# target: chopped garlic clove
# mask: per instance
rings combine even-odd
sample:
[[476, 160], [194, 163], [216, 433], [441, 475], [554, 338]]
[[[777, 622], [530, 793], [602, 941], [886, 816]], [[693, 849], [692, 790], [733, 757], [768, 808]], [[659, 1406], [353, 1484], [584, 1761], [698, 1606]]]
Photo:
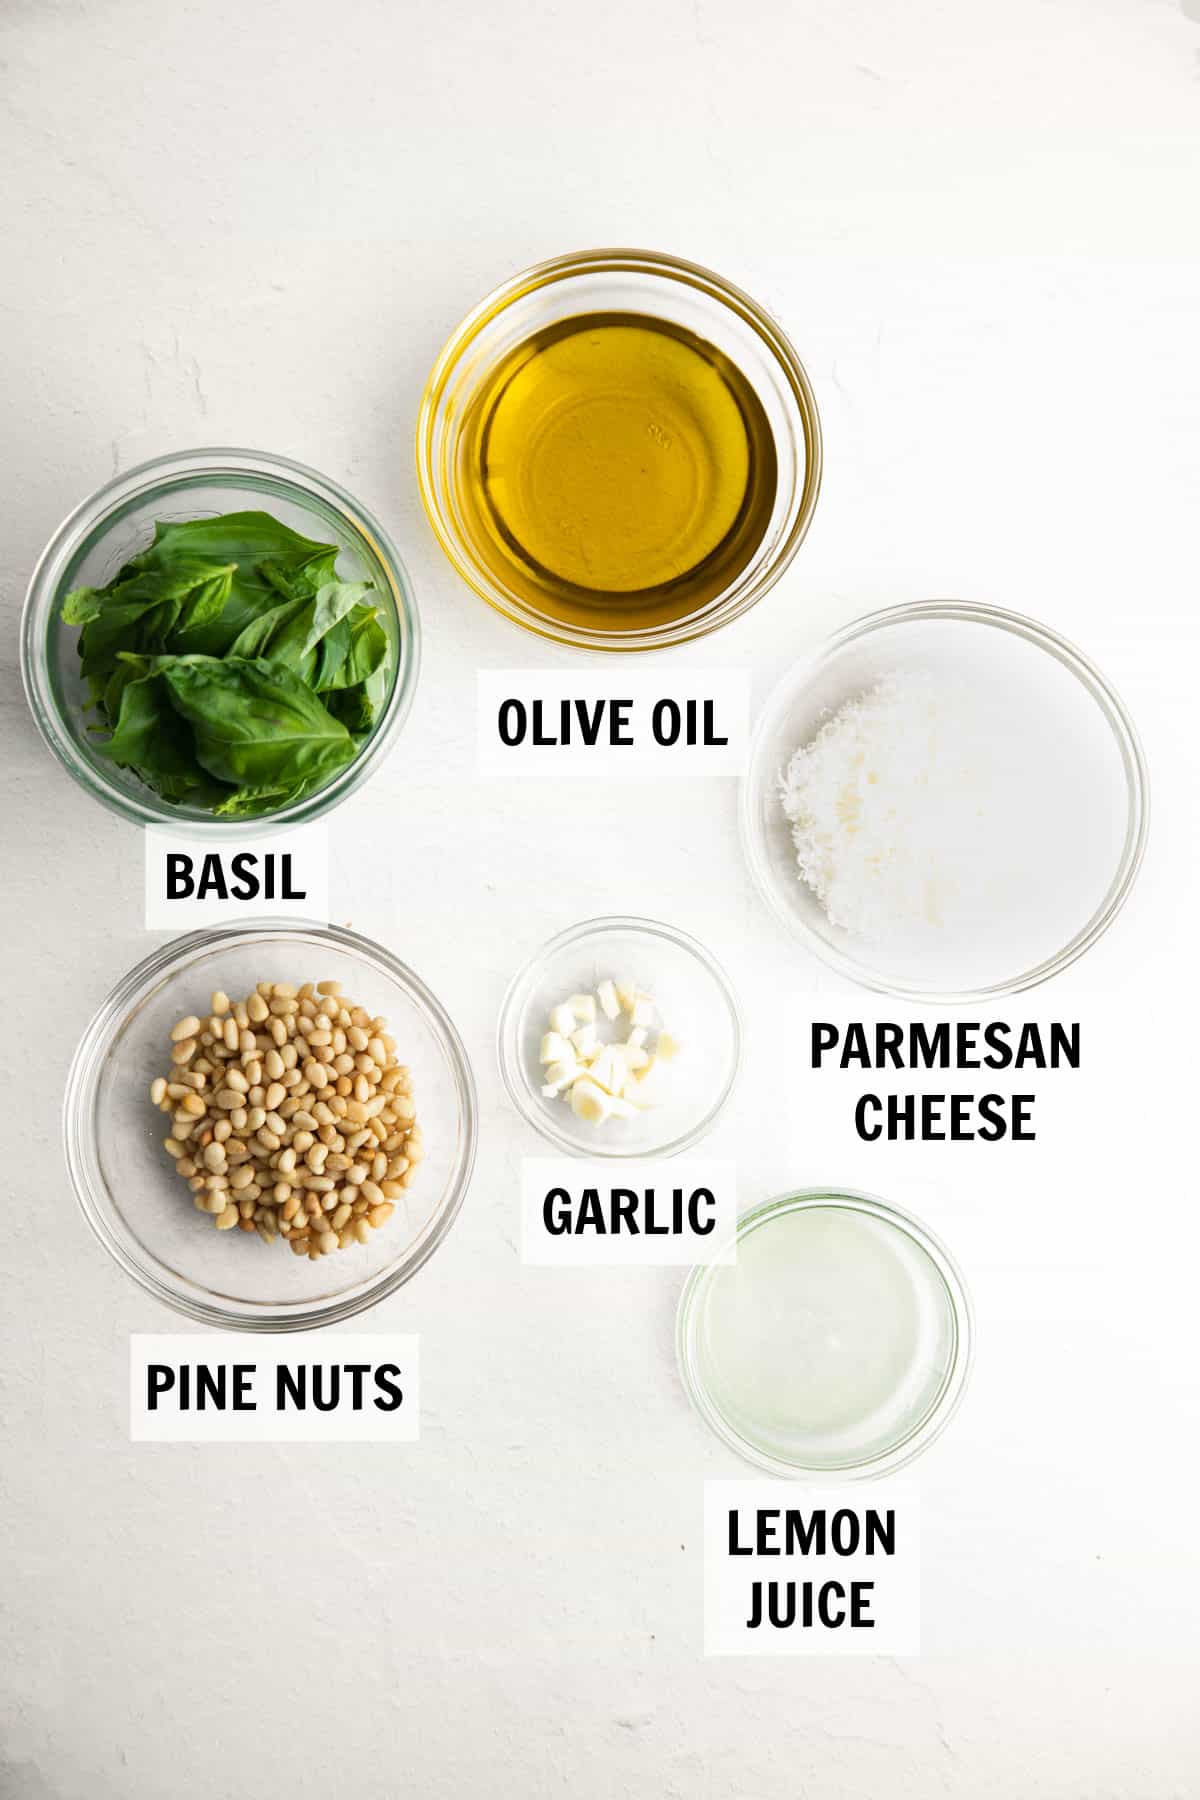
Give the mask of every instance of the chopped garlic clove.
[[612, 980], [604, 980], [598, 985], [597, 996], [601, 1009], [608, 1020], [615, 1020], [619, 1015], [621, 1008], [616, 987]]
[[551, 1029], [568, 1039], [576, 1026], [576, 1019], [572, 1008], [569, 1003], [563, 1002], [553, 1008], [549, 1016], [549, 1022]]
[[615, 987], [616, 995], [620, 1008], [631, 1014], [639, 996], [639, 992], [635, 984], [627, 982], [616, 982]]
[[682, 1046], [679, 1041], [668, 1033], [660, 1032], [657, 1037], [655, 1047], [655, 1059], [664, 1063], [674, 1060], [680, 1053]]
[[583, 1024], [595, 1022], [596, 1016], [596, 1001], [594, 996], [590, 994], [579, 994], [572, 996], [569, 1003], [573, 1011], [576, 1020]]
[[543, 1065], [557, 1061], [571, 1059], [572, 1053], [569, 1041], [556, 1031], [545, 1033], [541, 1041], [539, 1060]]
[[634, 1074], [646, 1069], [652, 1060], [649, 1053], [639, 1045], [629, 1043], [620, 1047], [622, 1056], [627, 1069]]
[[636, 1048], [644, 1046], [648, 1035], [646, 1027], [640, 1026], [635, 1026], [629, 1032], [625, 1043]]
[[612, 1095], [620, 1095], [629, 1076], [619, 1046], [604, 1046], [590, 1065], [588, 1072], [589, 1078]]
[[578, 1027], [571, 1035], [570, 1042], [581, 1061], [589, 1061], [597, 1052], [599, 1045], [595, 1024], [587, 1023]]
[[642, 994], [637, 994], [633, 1005], [629, 1010], [631, 1021], [634, 1027], [645, 1029], [653, 1025], [655, 1017], [655, 1009], [653, 1001], [649, 996]]
[[544, 1073], [547, 1083], [556, 1084], [561, 1087], [569, 1085], [583, 1073], [572, 1055], [550, 1064], [545, 1068]]
[[627, 1119], [636, 1117], [640, 1110], [638, 1106], [621, 1097], [612, 1096], [609, 1103], [609, 1117]]
[[571, 1091], [571, 1107], [578, 1118], [593, 1124], [600, 1124], [609, 1116], [612, 1108], [612, 1097], [586, 1076], [574, 1084]]

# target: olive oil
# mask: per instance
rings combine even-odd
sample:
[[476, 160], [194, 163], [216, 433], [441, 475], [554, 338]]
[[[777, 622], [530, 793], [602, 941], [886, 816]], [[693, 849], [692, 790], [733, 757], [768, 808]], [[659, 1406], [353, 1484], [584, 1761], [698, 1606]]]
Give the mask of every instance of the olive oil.
[[749, 563], [765, 534], [775, 499], [777, 475], [773, 435], [761, 402], [742, 372], [717, 348], [675, 323], [636, 313], [594, 313], [559, 321], [520, 343], [497, 365], [474, 398], [460, 438], [459, 501], [476, 553], [497, 581], [549, 621], [622, 633], [661, 626], [692, 616], [727, 588]]

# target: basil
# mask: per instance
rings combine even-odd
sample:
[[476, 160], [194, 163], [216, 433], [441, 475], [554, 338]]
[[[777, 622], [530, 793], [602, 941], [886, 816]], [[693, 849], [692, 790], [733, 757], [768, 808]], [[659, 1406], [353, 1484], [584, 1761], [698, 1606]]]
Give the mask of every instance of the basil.
[[80, 627], [80, 663], [102, 731], [110, 733], [103, 751], [170, 803], [202, 807], [221, 817], [251, 817], [277, 810], [319, 790], [359, 754], [385, 703], [392, 672], [391, 644], [371, 601], [372, 583], [340, 581], [336, 574], [337, 547], [307, 539], [264, 512], [245, 512], [183, 522], [158, 522], [152, 544], [119, 570], [107, 587], [74, 589], [62, 601], [63, 622]]

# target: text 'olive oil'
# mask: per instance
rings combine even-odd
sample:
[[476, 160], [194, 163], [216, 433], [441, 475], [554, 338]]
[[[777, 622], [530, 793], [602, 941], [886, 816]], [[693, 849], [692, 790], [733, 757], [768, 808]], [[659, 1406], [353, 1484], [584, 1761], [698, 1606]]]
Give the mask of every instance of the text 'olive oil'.
[[462, 432], [458, 499], [477, 554], [500, 583], [549, 620], [623, 634], [691, 617], [729, 587], [751, 560], [766, 533], [775, 498], [777, 474], [773, 436], [760, 400], [740, 370], [718, 349], [675, 323], [635, 313], [594, 313], [560, 321], [527, 338], [500, 361], [474, 398]]

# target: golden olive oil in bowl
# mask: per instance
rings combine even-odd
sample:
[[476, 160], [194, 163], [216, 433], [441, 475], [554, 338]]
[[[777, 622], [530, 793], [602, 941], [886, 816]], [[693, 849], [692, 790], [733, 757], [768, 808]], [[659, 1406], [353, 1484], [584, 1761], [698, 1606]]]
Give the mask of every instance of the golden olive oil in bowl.
[[686, 618], [723, 591], [744, 569], [765, 536], [776, 489], [776, 455], [770, 426], [755, 390], [723, 352], [672, 321], [635, 314], [597, 312], [549, 324], [509, 352], [481, 386], [463, 431], [460, 474], [464, 515], [479, 559], [542, 616], [602, 631], [650, 628]]
[[488, 602], [520, 625], [560, 641], [595, 649], [638, 649], [685, 641], [740, 615], [778, 578], [804, 536], [820, 482], [820, 435], [811, 389], [792, 348], [754, 302], [706, 271], [649, 253], [604, 251], [540, 266], [485, 300], [451, 338], [429, 378], [418, 430], [418, 470], [429, 519], [457, 569]]

